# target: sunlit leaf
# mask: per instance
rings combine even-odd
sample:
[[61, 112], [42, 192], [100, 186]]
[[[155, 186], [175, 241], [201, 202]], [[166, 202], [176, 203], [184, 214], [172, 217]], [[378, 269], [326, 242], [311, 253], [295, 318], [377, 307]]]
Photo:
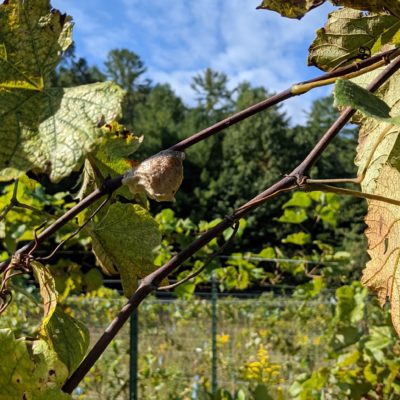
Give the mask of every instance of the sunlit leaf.
[[296, 233], [290, 234], [283, 239], [282, 240], [283, 243], [290, 243], [302, 246], [310, 242], [311, 240], [311, 235], [308, 233], [302, 232], [298, 232]]
[[92, 238], [92, 247], [99, 263], [105, 272], [109, 274], [120, 273], [125, 295], [129, 297], [137, 287], [137, 279], [143, 277], [155, 269], [153, 262], [154, 258], [153, 249], [159, 245], [161, 241], [160, 233], [158, 229], [158, 225], [148, 212], [138, 205], [115, 203], [110, 206], [105, 215], [97, 220], [88, 227], [89, 233]]
[[[394, 35], [400, 27], [400, 22], [398, 18], [388, 15], [383, 15], [373, 14], [369, 15], [353, 9], [345, 8], [330, 13], [325, 27], [318, 30], [317, 35], [310, 48], [308, 61], [309, 65], [314, 65], [325, 71], [329, 71], [338, 66], [356, 61], [360, 61], [361, 58], [369, 55], [368, 52], [376, 52], [380, 50], [381, 46], [391, 41]], [[388, 29], [392, 34], [388, 36]]]
[[52, 400], [61, 399], [59, 400], [71, 399], [71, 397], [61, 391], [61, 385], [67, 376], [65, 367], [55, 356], [43, 341], [35, 341], [31, 349], [28, 348], [28, 343], [23, 339], [16, 339], [10, 329], [0, 329], [0, 346], [3, 356], [0, 366], [0, 400], [45, 399]]
[[56, 290], [56, 287], [54, 279], [48, 267], [43, 265], [37, 261], [35, 260], [30, 262], [36, 281], [39, 283], [40, 293], [42, 299], [44, 311], [44, 321], [50, 319], [57, 305], [58, 294]]
[[263, 0], [261, 4], [256, 8], [275, 11], [279, 13], [283, 16], [290, 18], [295, 18], [299, 19], [303, 17], [307, 12], [316, 7], [317, 7], [325, 2], [325, 0], [289, 0], [285, 1], [275, 0]]
[[[48, 0], [27, 1], [9, 0], [0, 5], [0, 98], [9, 89], [26, 89], [34, 91], [41, 91], [45, 80], [58, 64], [63, 51], [67, 49], [72, 41], [72, 26], [71, 17], [61, 13], [57, 10], [51, 10], [50, 4]], [[27, 98], [33, 94], [23, 90], [20, 95]]]
[[[344, 104], [359, 108], [366, 117], [359, 118], [364, 129], [374, 125], [375, 129], [369, 131], [366, 139], [362, 138], [359, 140], [369, 140], [369, 152], [373, 151], [373, 157], [365, 153], [365, 143], [360, 142], [358, 158], [362, 160], [371, 159], [370, 165], [366, 165], [364, 161], [363, 168], [367, 167], [367, 172], [362, 183], [362, 189], [367, 192], [393, 199], [400, 200], [397, 188], [400, 183], [400, 153], [400, 149], [398, 136], [399, 130], [399, 119], [392, 116], [400, 114], [399, 108], [398, 79], [391, 77], [384, 90], [380, 92], [381, 101], [348, 82], [338, 82], [337, 98]], [[368, 239], [368, 252], [371, 258], [363, 272], [362, 282], [376, 293], [382, 306], [390, 299], [392, 320], [397, 333], [400, 334], [400, 311], [399, 307], [400, 293], [399, 258], [400, 245], [398, 237], [400, 215], [398, 206], [380, 201], [370, 200], [368, 204], [368, 213], [365, 219], [367, 226], [366, 235]], [[390, 124], [397, 124], [393, 129]]]
[[49, 174], [52, 181], [57, 181], [68, 175], [82, 163], [84, 155], [94, 150], [99, 140], [105, 133], [96, 125], [103, 116], [107, 120], [116, 118], [120, 113], [120, 103], [124, 93], [119, 87], [110, 82], [105, 82], [64, 89], [58, 88], [50, 88], [38, 93], [31, 95], [29, 99], [25, 99], [23, 110], [19, 105], [21, 101], [12, 93], [0, 94], [0, 104], [2, 111], [0, 118], [0, 139], [3, 144], [0, 151], [0, 169], [3, 169], [2, 175], [5, 180], [16, 177], [14, 172], [8, 173], [10, 167], [21, 172], [34, 168], [38, 170]]
[[308, 218], [307, 215], [306, 211], [303, 209], [292, 209], [286, 208], [284, 211], [283, 215], [277, 221], [291, 223], [295, 224], [299, 224], [303, 222]]
[[368, 117], [371, 117], [380, 121], [392, 124], [400, 125], [400, 116], [391, 116], [391, 109], [384, 101], [370, 92], [350, 81], [339, 79], [335, 85], [334, 93], [336, 106], [341, 107], [349, 106], [361, 112]]
[[400, 17], [400, 5], [398, 0], [330, 0], [334, 5], [348, 7], [357, 9], [362, 10], [374, 12], [389, 12], [393, 15]]
[[[399, 262], [400, 244], [399, 240], [400, 234], [400, 208], [394, 205], [370, 200], [366, 220], [368, 226], [366, 233], [368, 240], [368, 252], [371, 258], [363, 272], [362, 283], [370, 288], [377, 294], [379, 301], [382, 306], [385, 304], [388, 298], [391, 304], [391, 315], [394, 327], [400, 336], [400, 277]], [[400, 196], [398, 190], [400, 183], [400, 172], [395, 168], [389, 165], [385, 165], [381, 170], [377, 183], [375, 194], [381, 195], [400, 200]]]
[[57, 355], [57, 356], [67, 367], [70, 375], [75, 370], [82, 360], [86, 353], [89, 345], [89, 333], [87, 328], [80, 322], [63, 312], [61, 308], [57, 307], [45, 325], [43, 325], [41, 331], [43, 339], [47, 342]]
[[123, 91], [115, 84], [108, 82], [64, 89], [50, 87], [51, 75], [61, 58], [63, 51], [71, 44], [72, 19], [51, 8], [48, 0], [41, 0], [36, 2], [11, 0], [0, 5], [0, 36], [1, 40], [0, 75], [0, 148], [0, 180], [8, 180], [17, 177], [31, 168], [49, 174], [52, 181], [58, 181], [80, 166], [85, 154], [94, 150], [99, 139], [105, 133], [98, 127], [99, 121], [112, 121], [120, 114]]
[[299, 191], [294, 193], [293, 194], [289, 201], [286, 202], [282, 207], [282, 208], [293, 207], [299, 207], [306, 208], [312, 205], [312, 201], [309, 193], [301, 192]]

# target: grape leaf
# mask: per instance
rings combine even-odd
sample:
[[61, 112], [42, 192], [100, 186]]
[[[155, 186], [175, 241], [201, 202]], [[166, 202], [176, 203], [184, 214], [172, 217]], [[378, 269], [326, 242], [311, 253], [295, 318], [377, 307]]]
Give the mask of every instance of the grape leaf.
[[[397, 72], [379, 92], [380, 99], [361, 88], [350, 82], [338, 81], [335, 90], [335, 101], [342, 106], [348, 105], [359, 109], [365, 116], [357, 118], [368, 135], [363, 141], [369, 141], [369, 152], [373, 151], [372, 157], [366, 156], [365, 144], [361, 144], [358, 149], [360, 159], [364, 160], [363, 167], [368, 169], [361, 185], [363, 191], [390, 198], [400, 200], [398, 189], [400, 182], [400, 169], [399, 118], [391, 116], [399, 114], [399, 76]], [[400, 245], [399, 240], [400, 224], [400, 208], [395, 205], [379, 201], [368, 201], [368, 211], [365, 221], [368, 227], [366, 231], [368, 242], [368, 252], [371, 258], [363, 272], [362, 283], [376, 293], [382, 307], [389, 298], [391, 308], [391, 316], [394, 327], [400, 337], [400, 278], [399, 263]], [[371, 157], [371, 162], [367, 165], [365, 160]], [[366, 128], [374, 126], [374, 129], [368, 132]], [[389, 124], [397, 124], [394, 128]]]
[[92, 239], [92, 247], [99, 263], [104, 271], [109, 274], [119, 273], [121, 277], [124, 294], [129, 298], [137, 287], [137, 279], [143, 277], [155, 269], [153, 261], [154, 256], [153, 249], [161, 243], [161, 236], [156, 222], [147, 211], [138, 205], [130, 204], [114, 203], [109, 207], [105, 216], [101, 218], [96, 218], [94, 223], [88, 226], [89, 233]]
[[373, 12], [389, 12], [393, 15], [400, 17], [400, 5], [398, 0], [331, 0], [332, 4], [338, 6], [342, 6], [362, 10]]
[[58, 295], [56, 288], [54, 279], [48, 267], [43, 265], [36, 260], [32, 260], [30, 263], [36, 280], [39, 284], [40, 292], [43, 302], [44, 314], [44, 321], [48, 321], [51, 317], [55, 310], [57, 305]]
[[304, 246], [306, 244], [311, 242], [311, 235], [307, 233], [303, 232], [296, 232], [298, 233], [294, 233], [290, 234], [283, 239], [282, 238], [282, 243], [292, 243], [300, 246]]
[[275, 11], [279, 13], [284, 17], [301, 19], [307, 12], [316, 7], [317, 7], [325, 2], [325, 0], [289, 0], [285, 1], [277, 0], [263, 0], [261, 4], [256, 9], [265, 9]]
[[68, 175], [81, 164], [85, 155], [94, 150], [97, 144], [104, 133], [97, 125], [100, 119], [112, 120], [120, 114], [120, 106], [124, 93], [118, 86], [110, 82], [104, 82], [64, 89], [58, 88], [50, 88], [32, 95], [24, 102], [22, 108], [17, 97], [12, 94], [0, 95], [0, 107], [2, 111], [0, 115], [0, 140], [3, 144], [0, 150], [0, 170], [3, 169], [0, 179], [9, 180], [32, 168], [48, 173], [52, 181], [56, 182]]
[[361, 48], [368, 48], [374, 53], [380, 50], [383, 45], [390, 42], [398, 31], [400, 27], [400, 23], [399, 19], [390, 15], [366, 14], [353, 9], [345, 8], [340, 10], [330, 13], [325, 27], [318, 30], [317, 35], [310, 47], [309, 51], [308, 64], [316, 66], [324, 71], [328, 71], [343, 63], [350, 62], [357, 60]]
[[49, 174], [52, 181], [57, 182], [80, 166], [85, 154], [94, 150], [98, 140], [104, 133], [98, 126], [99, 121], [111, 121], [120, 114], [122, 97], [124, 93], [117, 85], [107, 82], [64, 89], [50, 87], [51, 75], [60, 59], [62, 52], [71, 44], [72, 19], [51, 8], [48, 0], [30, 1], [25, 2], [10, 0], [0, 5], [0, 85], [0, 141], [2, 145], [0, 149], [0, 180], [10, 180], [33, 168]]
[[[301, 18], [309, 11], [323, 4], [327, 0], [288, 0], [284, 1], [274, 0], [263, 0], [261, 4], [256, 8], [261, 9], [265, 9], [279, 12], [282, 16], [290, 18]], [[388, 12], [395, 16], [400, 17], [400, 5], [398, 0], [329, 0], [333, 5], [352, 8], [354, 9], [380, 13], [384, 13]]]
[[390, 107], [382, 100], [378, 97], [365, 89], [352, 82], [347, 80], [339, 79], [336, 83], [334, 88], [335, 104], [336, 106], [341, 107], [349, 106], [354, 109], [358, 110], [365, 115], [381, 121], [392, 124], [400, 125], [400, 116], [392, 117], [390, 113], [391, 111]]
[[[390, 299], [391, 309], [391, 316], [394, 327], [400, 337], [400, 272], [399, 268], [400, 246], [400, 208], [394, 205], [371, 200], [368, 205], [368, 213], [365, 220], [368, 227], [366, 231], [366, 235], [368, 239], [368, 252], [371, 258], [364, 269], [362, 279], [362, 283], [367, 286], [377, 294], [381, 307], [385, 304], [387, 299]], [[374, 193], [380, 195], [400, 200], [398, 188], [400, 187], [400, 173], [398, 169], [386, 164], [381, 170], [379, 175], [376, 189]]]
[[[143, 137], [138, 137], [129, 132], [125, 136], [115, 135], [108, 133], [95, 152], [89, 156], [85, 162], [85, 166], [83, 174], [83, 182], [78, 197], [81, 199], [96, 188], [100, 187], [104, 179], [109, 177], [113, 178], [124, 173], [132, 167], [129, 157], [135, 152], [142, 142]], [[132, 197], [127, 187], [122, 186], [118, 189], [118, 193], [128, 198]]]
[[80, 322], [62, 311], [62, 309], [58, 306], [53, 312], [50, 318], [44, 321], [41, 328], [41, 333], [42, 337], [49, 345], [52, 350], [56, 353], [59, 360], [67, 366], [70, 375], [80, 363], [85, 355], [89, 345], [89, 333], [87, 328]]
[[[365, 175], [361, 186], [364, 192], [373, 193], [376, 187], [378, 177], [381, 169], [385, 163], [396, 163], [398, 148], [400, 145], [399, 137], [400, 129], [397, 125], [391, 125], [357, 112], [353, 118], [353, 122], [360, 124], [359, 141], [355, 162], [359, 167], [359, 175], [364, 171]], [[390, 110], [390, 116], [395, 116], [400, 115], [400, 105], [399, 101], [400, 85], [400, 73], [396, 72], [387, 82], [381, 86], [375, 94], [386, 103]], [[381, 69], [356, 77], [353, 81], [359, 85], [364, 87], [380, 73]]]
[[63, 51], [67, 49], [72, 42], [72, 18], [51, 8], [48, 0], [28, 0], [23, 2], [19, 0], [10, 0], [0, 5], [0, 94], [2, 95], [9, 89], [25, 89], [20, 91], [21, 98], [27, 98], [33, 94], [28, 91], [41, 91], [46, 80], [60, 60]]
[[58, 399], [63, 400], [72, 398], [61, 391], [61, 383], [67, 378], [65, 367], [51, 354], [51, 350], [44, 345], [43, 341], [35, 341], [32, 347], [33, 351], [28, 348], [28, 343], [23, 339], [15, 339], [13, 332], [9, 329], [0, 329], [0, 346], [4, 358], [0, 361], [0, 400], [41, 399], [55, 400]]
[[[19, 241], [33, 240], [33, 230], [42, 223], [45, 215], [43, 208], [49, 204], [49, 200], [54, 197], [46, 195], [40, 184], [24, 175], [22, 175], [17, 182], [16, 200], [32, 209], [11, 208], [4, 216], [5, 228], [2, 237], [7, 248], [10, 253], [14, 252]], [[0, 197], [0, 213], [5, 213], [12, 200], [14, 190], [16, 182], [4, 187], [2, 195]]]

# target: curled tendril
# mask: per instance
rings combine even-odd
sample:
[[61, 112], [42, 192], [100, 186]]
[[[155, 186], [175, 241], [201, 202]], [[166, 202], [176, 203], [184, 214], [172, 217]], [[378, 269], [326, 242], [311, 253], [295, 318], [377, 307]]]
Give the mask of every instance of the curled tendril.
[[30, 263], [33, 258], [32, 253], [37, 249], [39, 242], [38, 243], [37, 231], [44, 227], [46, 221], [42, 224], [33, 231], [35, 243], [31, 250], [26, 254], [14, 254], [11, 259], [11, 261], [7, 268], [4, 270], [0, 285], [0, 315], [4, 312], [11, 303], [12, 299], [12, 293], [9, 287], [10, 282], [13, 277], [27, 273], [31, 271]]
[[370, 57], [371, 57], [371, 49], [368, 47], [364, 46], [360, 46], [358, 50], [358, 54], [342, 61], [330, 71], [332, 72], [338, 69], [351, 61], [358, 60], [365, 60]]

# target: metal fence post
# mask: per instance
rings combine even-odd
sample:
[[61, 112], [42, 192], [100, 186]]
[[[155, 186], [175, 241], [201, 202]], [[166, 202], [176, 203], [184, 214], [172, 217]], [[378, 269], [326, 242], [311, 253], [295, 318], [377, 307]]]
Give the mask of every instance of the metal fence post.
[[212, 378], [211, 382], [212, 386], [212, 393], [214, 396], [217, 392], [218, 387], [217, 366], [218, 359], [217, 358], [217, 296], [217, 283], [214, 272], [213, 270], [212, 277], [211, 293], [212, 315], [212, 374]]
[[130, 366], [129, 373], [130, 377], [129, 386], [130, 391], [129, 392], [129, 400], [138, 400], [137, 392], [138, 368], [138, 312], [136, 309], [132, 314], [130, 320]]

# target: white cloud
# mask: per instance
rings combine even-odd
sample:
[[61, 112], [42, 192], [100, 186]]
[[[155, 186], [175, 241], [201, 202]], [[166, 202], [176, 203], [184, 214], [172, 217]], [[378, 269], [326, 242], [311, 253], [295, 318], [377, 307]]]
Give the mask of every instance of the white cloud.
[[[227, 74], [232, 86], [245, 80], [256, 86], [264, 86], [271, 92], [281, 91], [292, 84], [309, 78], [312, 74], [306, 67], [307, 50], [314, 36], [314, 31], [323, 25], [329, 7], [320, 8], [312, 11], [300, 21], [283, 18], [276, 13], [255, 9], [261, 0], [252, 0], [245, 2], [241, 0], [198, 0], [194, 1], [180, 0], [140, 0], [88, 1], [69, 0], [67, 11], [73, 15], [76, 22], [76, 36], [78, 54], [84, 56], [92, 63], [102, 64], [108, 51], [114, 48], [126, 47], [140, 55], [148, 67], [148, 76], [155, 82], [168, 82], [176, 92], [186, 103], [193, 104], [194, 95], [190, 87], [192, 77], [208, 67]], [[285, 108], [294, 123], [303, 121], [305, 116], [297, 110], [308, 107], [317, 95], [313, 93], [298, 99], [293, 99]], [[53, 5], [63, 8], [67, 5], [60, 0], [55, 0]]]

